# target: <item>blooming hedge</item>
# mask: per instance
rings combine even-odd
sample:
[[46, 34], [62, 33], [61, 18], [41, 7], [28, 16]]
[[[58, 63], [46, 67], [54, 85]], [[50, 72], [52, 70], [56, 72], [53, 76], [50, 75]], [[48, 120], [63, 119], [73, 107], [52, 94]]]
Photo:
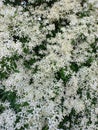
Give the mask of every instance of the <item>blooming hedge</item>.
[[98, 130], [98, 1], [96, 0], [23, 0], [1, 0], [0, 3], [0, 130]]

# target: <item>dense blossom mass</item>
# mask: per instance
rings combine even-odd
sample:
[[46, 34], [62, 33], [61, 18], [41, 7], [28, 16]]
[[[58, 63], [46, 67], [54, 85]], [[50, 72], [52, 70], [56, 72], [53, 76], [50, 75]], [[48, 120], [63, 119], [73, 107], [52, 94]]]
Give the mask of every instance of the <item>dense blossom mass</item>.
[[98, 130], [98, 1], [96, 0], [27, 0], [0, 0], [0, 130]]

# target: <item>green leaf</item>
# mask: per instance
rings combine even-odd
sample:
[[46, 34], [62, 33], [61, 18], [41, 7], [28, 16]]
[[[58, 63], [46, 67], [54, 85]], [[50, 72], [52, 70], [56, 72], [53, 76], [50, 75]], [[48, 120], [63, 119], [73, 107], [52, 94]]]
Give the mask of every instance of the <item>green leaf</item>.
[[71, 62], [71, 65], [70, 66], [71, 70], [75, 71], [76, 73], [79, 69], [79, 67], [76, 62]]
[[98, 100], [97, 97], [94, 97], [92, 100], [91, 104], [96, 105]]
[[29, 69], [30, 69], [32, 65], [36, 62], [36, 59], [34, 58], [30, 58], [32, 59], [26, 60], [24, 62], [24, 66]]
[[25, 102], [21, 104], [21, 107], [29, 106], [29, 103], [27, 102]]
[[77, 93], [80, 97], [81, 99], [82, 97], [82, 92], [83, 88], [78, 88]]
[[94, 57], [91, 57], [86, 60], [88, 61], [84, 61], [86, 62], [81, 65], [84, 66], [90, 67], [94, 59], [92, 58]]
[[41, 129], [44, 130], [48, 130], [49, 129], [48, 125], [46, 125]]
[[66, 85], [66, 84], [69, 80], [71, 76], [71, 74], [65, 75], [65, 69], [61, 68], [56, 74], [55, 72], [55, 78], [58, 80], [62, 79], [65, 85]]
[[0, 114], [4, 112], [5, 108], [1, 103], [0, 108]]

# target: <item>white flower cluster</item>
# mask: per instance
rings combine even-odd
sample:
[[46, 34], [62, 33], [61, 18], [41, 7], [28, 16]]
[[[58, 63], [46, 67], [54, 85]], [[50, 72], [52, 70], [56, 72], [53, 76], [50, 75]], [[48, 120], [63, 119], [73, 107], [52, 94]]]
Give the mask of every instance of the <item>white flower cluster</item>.
[[0, 130], [98, 130], [98, 2], [95, 0], [38, 0], [1, 0], [0, 3]]

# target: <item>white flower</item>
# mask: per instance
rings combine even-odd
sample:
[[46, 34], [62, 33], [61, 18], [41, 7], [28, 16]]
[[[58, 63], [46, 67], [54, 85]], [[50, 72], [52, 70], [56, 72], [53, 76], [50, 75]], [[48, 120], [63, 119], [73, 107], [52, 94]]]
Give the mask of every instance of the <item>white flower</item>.
[[98, 108], [95, 108], [95, 113], [98, 114]]

